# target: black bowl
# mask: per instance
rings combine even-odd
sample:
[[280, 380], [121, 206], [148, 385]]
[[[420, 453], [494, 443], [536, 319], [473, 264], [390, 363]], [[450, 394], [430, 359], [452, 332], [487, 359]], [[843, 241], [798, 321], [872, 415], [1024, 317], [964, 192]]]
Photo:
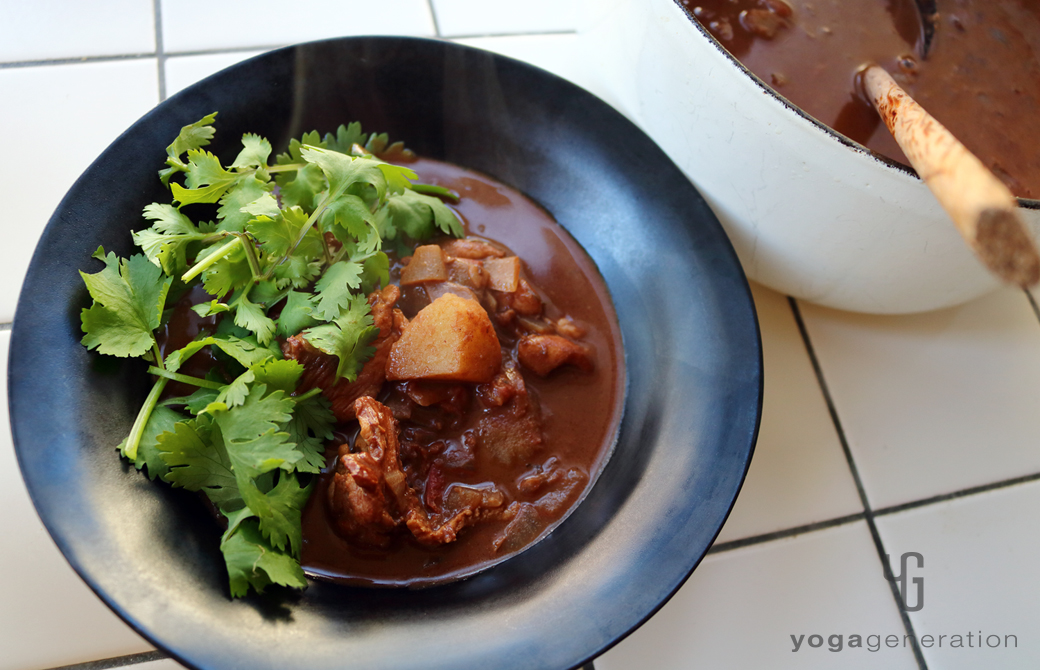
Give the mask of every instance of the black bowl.
[[[10, 415], [19, 464], [36, 509], [61, 551], [92, 589], [128, 624], [181, 662], [195, 668], [564, 668], [578, 666], [611, 646], [654, 613], [682, 584], [712, 544], [732, 506], [750, 461], [760, 416], [762, 381], [760, 340], [750, 290], [725, 233], [697, 191], [654, 143], [613, 109], [574, 85], [529, 65], [475, 49], [433, 40], [365, 37], [322, 41], [270, 52], [212, 76], [161, 104], [114, 142], [73, 186], [50, 221], [35, 252], [17, 307], [9, 360]], [[147, 390], [141, 367], [88, 353], [80, 344], [79, 311], [90, 302], [76, 269], [92, 267], [90, 257], [99, 244], [123, 256], [131, 253], [130, 229], [143, 226], [142, 206], [165, 197], [156, 172], [180, 127], [218, 109], [220, 113], [214, 153], [233, 156], [240, 135], [247, 131], [266, 136], [278, 147], [312, 128], [324, 132], [351, 120], [405, 141], [420, 154], [478, 169], [518, 188], [546, 207], [594, 258], [612, 293], [623, 332], [629, 388], [616, 450], [590, 494], [564, 523], [532, 549], [467, 580], [419, 591], [358, 589], [316, 582], [301, 594], [283, 591], [231, 601], [215, 524], [193, 495], [150, 481], [121, 461], [113, 449], [127, 432]]]

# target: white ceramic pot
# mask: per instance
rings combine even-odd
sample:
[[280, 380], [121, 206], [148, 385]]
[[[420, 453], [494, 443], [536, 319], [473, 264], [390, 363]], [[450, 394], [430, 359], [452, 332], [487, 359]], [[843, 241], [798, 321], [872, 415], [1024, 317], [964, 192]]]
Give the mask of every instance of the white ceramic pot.
[[[594, 0], [584, 3], [583, 47], [599, 73], [610, 100], [650, 134], [695, 183], [725, 227], [749, 277], [778, 291], [826, 306], [869, 313], [910, 313], [959, 304], [997, 288], [998, 282], [980, 265], [926, 187], [913, 172], [877, 156], [805, 115], [740, 65], [673, 0]], [[1040, 201], [1020, 200], [1020, 210], [1035, 234], [1040, 228]]]

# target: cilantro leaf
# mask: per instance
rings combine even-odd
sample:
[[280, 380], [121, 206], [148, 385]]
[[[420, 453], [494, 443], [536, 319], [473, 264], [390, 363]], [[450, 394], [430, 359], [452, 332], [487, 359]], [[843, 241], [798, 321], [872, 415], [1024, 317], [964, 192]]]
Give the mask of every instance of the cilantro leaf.
[[311, 260], [298, 254], [293, 254], [274, 267], [274, 275], [280, 287], [291, 286], [298, 289], [305, 288], [320, 275], [322, 264], [319, 260]]
[[294, 138], [290, 140], [288, 147], [288, 151], [277, 156], [276, 163], [279, 165], [285, 165], [294, 163], [298, 163], [303, 161], [301, 153], [303, 146], [308, 145], [323, 148], [327, 146], [317, 131], [311, 131], [306, 133], [298, 140]]
[[302, 332], [302, 336], [311, 344], [325, 353], [338, 357], [336, 379], [345, 378], [352, 382], [356, 380], [358, 372], [363, 364], [374, 352], [374, 348], [368, 346], [379, 333], [379, 328], [374, 326], [369, 306], [361, 295], [351, 298], [345, 310], [332, 323], [313, 327]]
[[394, 226], [415, 240], [424, 240], [432, 236], [438, 228], [441, 232], [461, 238], [465, 234], [461, 223], [455, 214], [438, 198], [418, 193], [412, 190], [408, 190], [389, 199], [388, 203]]
[[253, 519], [248, 519], [235, 525], [234, 529], [225, 534], [221, 542], [221, 550], [225, 558], [230, 582], [230, 589], [232, 597], [240, 597], [247, 594], [250, 587], [261, 594], [271, 583], [296, 588], [305, 588], [307, 584], [302, 568], [293, 557], [277, 550], [265, 539], [260, 531], [258, 522]]
[[230, 310], [230, 306], [215, 299], [207, 303], [202, 303], [191, 306], [192, 311], [202, 317], [207, 317], [226, 312]]
[[195, 419], [176, 423], [172, 431], [166, 432], [158, 437], [157, 451], [169, 468], [163, 479], [176, 487], [182, 487], [191, 491], [203, 491], [218, 506], [240, 498], [235, 475], [229, 457], [218, 432], [214, 431], [210, 417], [203, 415]]
[[271, 185], [253, 177], [241, 177], [221, 196], [217, 216], [220, 221], [218, 230], [222, 232], [241, 232], [252, 217], [251, 213], [246, 210], [247, 206], [265, 197], [274, 200], [270, 193]]
[[374, 225], [374, 215], [361, 197], [350, 194], [344, 195], [329, 203], [322, 220], [325, 229], [330, 230], [342, 243], [365, 237]]
[[176, 372], [185, 361], [206, 346], [215, 346], [247, 368], [270, 359], [273, 355], [271, 350], [260, 346], [257, 342], [225, 334], [210, 335], [194, 340], [181, 349], [173, 351], [167, 355], [164, 362], [165, 368], [171, 372]]
[[325, 180], [320, 168], [314, 165], [307, 165], [297, 170], [293, 178], [284, 177], [279, 182], [282, 201], [288, 207], [296, 206], [301, 207], [309, 212], [313, 210], [317, 197], [325, 188]]
[[306, 146], [301, 149], [301, 155], [304, 160], [320, 167], [329, 183], [327, 199], [331, 201], [336, 199], [356, 183], [368, 184], [374, 187], [379, 200], [385, 196], [387, 185], [386, 177], [380, 168], [381, 162], [375, 159], [363, 158], [356, 158], [317, 147]]
[[398, 194], [411, 188], [412, 184], [411, 180], [417, 179], [418, 175], [414, 171], [407, 167], [388, 163], [379, 163], [378, 167], [383, 173], [387, 181], [389, 188], [393, 193]]
[[276, 431], [280, 425], [290, 420], [294, 401], [281, 390], [267, 393], [264, 383], [252, 386], [243, 403], [239, 406], [213, 412], [214, 422], [219, 426], [236, 472], [242, 475], [242, 469], [252, 476], [295, 462], [299, 458], [293, 451], [293, 444], [287, 441], [288, 434]]
[[340, 261], [327, 268], [322, 276], [315, 285], [316, 297], [312, 313], [317, 317], [325, 321], [330, 321], [337, 317], [343, 309], [348, 309], [355, 296], [353, 292], [361, 287], [361, 280], [362, 268], [359, 264], [349, 261]]
[[384, 133], [379, 134], [372, 134], [364, 146], [365, 150], [373, 154], [379, 154], [385, 149], [389, 143], [389, 139], [388, 134]]
[[187, 154], [189, 163], [185, 172], [187, 189], [174, 182], [170, 185], [174, 200], [180, 203], [180, 206], [197, 203], [216, 203], [238, 178], [237, 174], [229, 172], [223, 168], [215, 155], [207, 151], [199, 149], [192, 149]]
[[[206, 291], [213, 296], [222, 297], [236, 290], [251, 285], [253, 278], [253, 272], [246, 257], [246, 253], [241, 244], [236, 244], [233, 248], [214, 261], [202, 272], [203, 284]], [[200, 252], [196, 266], [222, 250], [227, 246], [221, 241]]]
[[167, 163], [169, 167], [159, 172], [160, 178], [164, 185], [168, 184], [170, 177], [175, 173], [184, 171], [187, 167], [179, 157], [185, 152], [208, 145], [216, 131], [212, 126], [218, 113], [214, 112], [191, 124], [182, 127], [177, 137], [167, 148]]
[[286, 338], [293, 336], [302, 330], [317, 324], [318, 320], [313, 317], [312, 310], [313, 305], [310, 298], [310, 294], [299, 291], [289, 290], [286, 300], [278, 320], [276, 334], [281, 337]]
[[154, 222], [150, 228], [132, 233], [135, 244], [140, 247], [150, 261], [161, 266], [168, 275], [175, 276], [183, 273], [187, 268], [187, 247], [190, 243], [202, 240], [209, 234], [201, 230], [186, 216], [170, 204], [151, 203], [144, 208], [143, 214], [145, 218]]
[[270, 142], [266, 139], [254, 134], [246, 133], [242, 137], [243, 148], [235, 160], [230, 167], [235, 168], [262, 167], [266, 167], [268, 158], [272, 150]]
[[[138, 447], [134, 464], [139, 471], [146, 468], [149, 479], [163, 478], [169, 469], [158, 446], [158, 437], [164, 433], [174, 430], [174, 426], [185, 418], [178, 412], [163, 406], [157, 406], [150, 414], [144, 428]], [[125, 457], [126, 439], [118, 447]]]
[[218, 391], [214, 389], [204, 388], [200, 387], [189, 396], [183, 399], [185, 405], [189, 412], [196, 415], [203, 411], [208, 405], [217, 400]]
[[154, 344], [153, 330], [158, 327], [172, 279], [168, 277], [162, 278], [161, 269], [139, 254], [121, 262], [111, 251], [106, 255], [100, 246], [93, 256], [105, 263], [105, 269], [93, 274], [80, 273], [94, 302], [91, 307], [81, 310], [81, 324], [85, 334], [81, 341], [89, 349], [97, 349], [100, 353], [123, 357], [142, 356], [151, 350]]
[[245, 328], [256, 334], [259, 344], [266, 345], [272, 341], [276, 327], [273, 319], [267, 316], [261, 305], [251, 302], [248, 298], [248, 294], [244, 292], [231, 302], [234, 309], [234, 321], [235, 325]]
[[281, 391], [288, 396], [295, 391], [298, 382], [303, 372], [303, 366], [295, 360], [283, 359], [271, 359], [252, 367], [257, 384], [264, 384], [269, 392]]
[[298, 471], [316, 473], [326, 466], [325, 453], [325, 442], [333, 437], [332, 429], [336, 422], [329, 399], [319, 394], [301, 399], [297, 399], [292, 420], [283, 427], [297, 444], [297, 448], [304, 456], [296, 465]]
[[335, 136], [328, 132], [324, 137], [324, 143], [329, 149], [346, 154], [350, 154], [354, 144], [364, 146], [367, 141], [368, 135], [362, 132], [362, 127], [360, 123], [355, 121], [345, 126], [341, 124], [338, 128]]
[[378, 252], [365, 260], [363, 264], [363, 269], [361, 277], [362, 283], [362, 292], [367, 294], [381, 286], [385, 287], [389, 285], [389, 260], [386, 254], [382, 252]]
[[[301, 208], [293, 206], [276, 213], [273, 218], [265, 214], [261, 214], [249, 222], [247, 229], [259, 242], [264, 252], [274, 257], [281, 257], [289, 252], [304, 226], [308, 221], [308, 216]], [[321, 253], [320, 239], [311, 239], [309, 246], [300, 252], [306, 255], [318, 255], [313, 252]], [[259, 211], [266, 203], [261, 202], [255, 209]]]
[[302, 546], [301, 511], [309, 496], [311, 487], [300, 487], [295, 475], [288, 472], [281, 472], [276, 486], [266, 493], [261, 493], [259, 488], [246, 487], [243, 497], [252, 511], [256, 513], [261, 531], [276, 549], [283, 550], [288, 546], [293, 556], [298, 556]]

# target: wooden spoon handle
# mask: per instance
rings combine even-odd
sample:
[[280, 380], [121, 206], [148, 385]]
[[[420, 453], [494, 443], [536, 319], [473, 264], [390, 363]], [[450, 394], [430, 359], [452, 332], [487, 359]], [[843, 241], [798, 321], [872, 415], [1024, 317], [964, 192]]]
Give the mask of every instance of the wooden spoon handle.
[[985, 167], [980, 160], [908, 95], [885, 70], [875, 65], [867, 68], [862, 75], [864, 88], [890, 131], [912, 165], [952, 219], [966, 241], [983, 263], [1003, 281], [1025, 287], [1040, 282], [1040, 255], [1018, 212], [1017, 201], [1008, 188]]

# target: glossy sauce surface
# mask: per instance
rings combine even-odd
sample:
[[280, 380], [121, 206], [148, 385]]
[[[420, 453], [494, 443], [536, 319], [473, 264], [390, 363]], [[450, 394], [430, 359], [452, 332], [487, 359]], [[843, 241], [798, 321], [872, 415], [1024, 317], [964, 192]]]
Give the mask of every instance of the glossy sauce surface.
[[[561, 522], [594, 482], [614, 441], [624, 398], [624, 371], [620, 332], [607, 290], [594, 265], [577, 243], [542, 209], [520, 193], [484, 175], [441, 162], [422, 159], [408, 165], [419, 174], [419, 181], [445, 186], [462, 196], [454, 207], [470, 233], [503, 244], [523, 260], [527, 276], [553, 307], [553, 313], [571, 317], [587, 328], [583, 340], [595, 350], [595, 367], [592, 372], [563, 367], [544, 378], [523, 370], [526, 387], [539, 400], [546, 444], [526, 462], [507, 467], [478, 450], [458, 456], [475, 460], [471, 476], [462, 475], [459, 483], [478, 486], [494, 480], [512, 501], [534, 503], [538, 496], [517, 491], [516, 480], [549, 463], [562, 468], [575, 468], [588, 474], [583, 486], [569, 494], [565, 508], [540, 526], [532, 540], [537, 541]], [[304, 512], [302, 565], [309, 575], [347, 583], [386, 586], [425, 586], [465, 576], [502, 561], [534, 543], [526, 540], [520, 547], [509, 541], [496, 551], [494, 544], [502, 535], [506, 521], [489, 521], [465, 528], [455, 542], [435, 547], [422, 546], [404, 534], [388, 549], [361, 548], [339, 537], [330, 526], [327, 493], [332, 471], [321, 476]], [[461, 433], [472, 428], [472, 420], [443, 433], [449, 451], [461, 448]], [[387, 402], [394, 389], [386, 386], [380, 399]], [[335, 456], [337, 443], [328, 450], [330, 461]], [[348, 425], [342, 438], [351, 439]]]
[[920, 57], [921, 26], [913, 0], [680, 0], [683, 4], [740, 62], [787, 99], [823, 123], [871, 149], [900, 162], [908, 162], [868, 101], [861, 97], [854, 82], [856, 71], [865, 64], [876, 63], [888, 70], [902, 87], [982, 160], [1019, 197], [1040, 198], [1040, 31], [1040, 4], [1034, 0], [937, 0], [935, 31], [926, 59]]

